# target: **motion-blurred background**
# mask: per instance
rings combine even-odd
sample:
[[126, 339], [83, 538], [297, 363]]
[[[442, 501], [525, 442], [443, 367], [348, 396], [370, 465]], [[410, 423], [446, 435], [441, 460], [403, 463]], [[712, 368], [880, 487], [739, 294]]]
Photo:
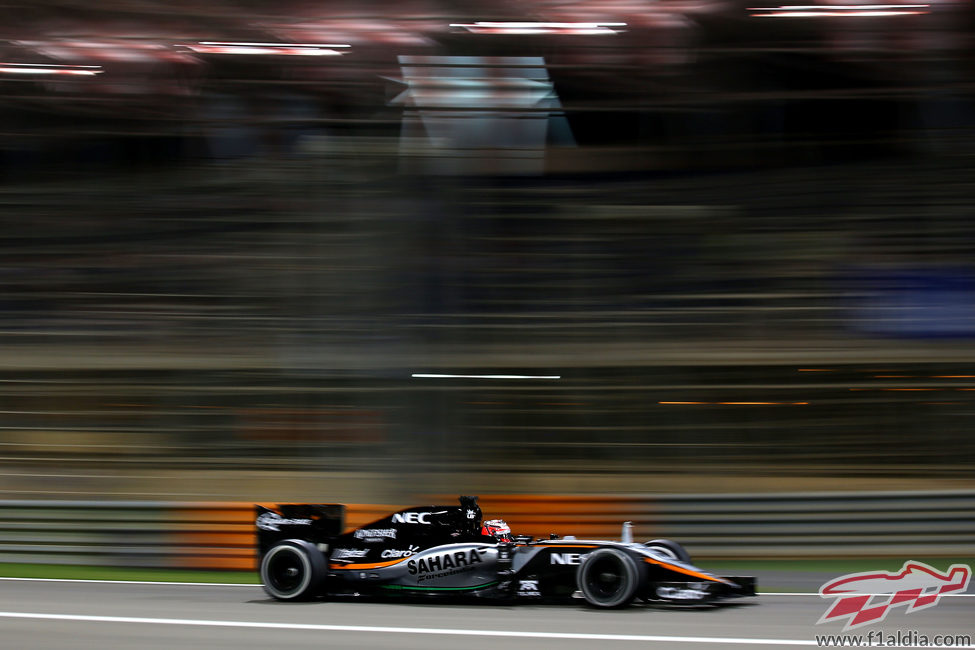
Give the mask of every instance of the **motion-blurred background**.
[[50, 0], [4, 3], [0, 11], [0, 382], [0, 499], [414, 502], [433, 494], [743, 493], [971, 488], [975, 455], [975, 281], [973, 211], [973, 10], [970, 2], [790, 5], [700, 0], [454, 2]]

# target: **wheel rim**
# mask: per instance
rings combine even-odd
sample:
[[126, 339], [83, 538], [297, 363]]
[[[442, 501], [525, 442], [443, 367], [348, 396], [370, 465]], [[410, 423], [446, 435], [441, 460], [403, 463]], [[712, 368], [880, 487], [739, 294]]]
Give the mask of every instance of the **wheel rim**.
[[281, 597], [285, 597], [297, 595], [303, 592], [310, 578], [310, 569], [307, 558], [299, 550], [286, 546], [272, 549], [264, 561], [264, 576], [266, 585], [272, 593]]
[[586, 580], [587, 591], [597, 600], [601, 602], [612, 602], [625, 586], [625, 581], [623, 568], [615, 557], [608, 556], [589, 560], [593, 563], [587, 567]]

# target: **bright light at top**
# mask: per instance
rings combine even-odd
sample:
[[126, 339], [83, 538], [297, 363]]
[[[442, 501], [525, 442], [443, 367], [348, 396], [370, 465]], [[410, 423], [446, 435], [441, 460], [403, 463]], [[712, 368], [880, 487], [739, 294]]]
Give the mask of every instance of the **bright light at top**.
[[209, 41], [186, 45], [192, 51], [205, 54], [246, 55], [299, 56], [338, 56], [348, 53], [344, 48], [350, 48], [349, 44], [324, 44], [290, 43], [236, 42], [224, 42]]
[[249, 46], [255, 47], [284, 48], [292, 47], [297, 48], [347, 48], [352, 47], [348, 44], [334, 44], [312, 43], [283, 43], [261, 42], [229, 42], [208, 41], [204, 42], [200, 42], [200, 45]]
[[445, 374], [423, 373], [412, 373], [411, 378], [442, 379], [478, 379], [511, 380], [537, 379], [546, 380], [557, 380], [562, 378], [558, 375], [519, 375], [497, 374]]
[[621, 28], [626, 27], [626, 23], [567, 22], [500, 22], [480, 21], [475, 23], [465, 24], [451, 24], [450, 27], [461, 28], [473, 33], [483, 34], [520, 35], [547, 34], [592, 35], [605, 35], [617, 33]]
[[926, 4], [862, 4], [860, 5], [785, 5], [777, 7], [757, 7], [749, 8], [752, 17], [774, 17], [797, 18], [822, 17], [875, 17], [928, 14], [930, 5]]
[[50, 64], [3, 63], [0, 63], [0, 73], [5, 74], [36, 75], [92, 76], [100, 74], [104, 72], [101, 66]]

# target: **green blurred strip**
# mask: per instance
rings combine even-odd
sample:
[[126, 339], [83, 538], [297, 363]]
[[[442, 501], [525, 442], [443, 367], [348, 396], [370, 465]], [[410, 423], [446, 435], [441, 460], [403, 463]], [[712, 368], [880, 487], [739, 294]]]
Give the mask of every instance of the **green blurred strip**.
[[208, 583], [260, 584], [257, 572], [137, 568], [61, 565], [0, 563], [0, 577], [95, 580], [120, 580], [143, 581]]

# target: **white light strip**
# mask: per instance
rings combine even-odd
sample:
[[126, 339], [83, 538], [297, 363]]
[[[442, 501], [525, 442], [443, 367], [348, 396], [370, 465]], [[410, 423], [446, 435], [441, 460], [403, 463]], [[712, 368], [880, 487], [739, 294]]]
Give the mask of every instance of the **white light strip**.
[[201, 45], [254, 47], [267, 47], [276, 48], [280, 47], [287, 48], [348, 48], [352, 45], [346, 44], [324, 44], [302, 43], [273, 43], [251, 42], [218, 42], [208, 41], [198, 43]]
[[626, 23], [563, 22], [502, 22], [480, 21], [475, 23], [465, 24], [449, 24], [454, 28], [461, 28], [473, 33], [488, 34], [505, 34], [509, 35], [522, 34], [568, 34], [579, 35], [602, 34], [616, 34], [619, 28], [626, 27]]
[[514, 380], [529, 379], [556, 380], [561, 379], [561, 376], [556, 375], [548, 376], [538, 375], [540, 376], [524, 375], [474, 375], [452, 374], [437, 374], [415, 373], [410, 376], [416, 378], [453, 378], [476, 379], [501, 379], [506, 380], [510, 379]]
[[49, 64], [0, 63], [0, 73], [13, 74], [40, 75], [59, 75], [92, 76], [105, 72], [100, 66], [67, 65]]
[[351, 48], [350, 44], [312, 44], [308, 43], [300, 44], [277, 43], [239, 42], [220, 42], [208, 41], [184, 46], [195, 52], [203, 54], [257, 55], [296, 56], [339, 56], [348, 53], [348, 49], [339, 50], [343, 48]]
[[929, 8], [929, 4], [866, 4], [862, 5], [790, 5], [775, 7], [754, 7], [747, 9], [750, 11], [778, 11], [782, 10], [813, 11], [818, 10], [831, 11], [852, 10], [850, 11], [871, 10], [898, 9], [906, 9]]
[[58, 64], [48, 64], [26, 63], [3, 63], [2, 65], [37, 68], [62, 68], [85, 69], [100, 69], [102, 66], [92, 65], [80, 65]]
[[751, 14], [750, 17], [790, 17], [794, 18], [815, 17], [873, 17], [894, 16], [917, 15], [927, 14], [927, 11], [866, 11], [844, 12], [812, 12], [784, 11], [779, 12], [760, 14]]
[[[479, 21], [472, 24], [476, 26], [495, 27], [528, 28], [535, 27], [560, 29], [561, 28], [593, 28], [603, 26], [626, 26], [628, 23], [578, 22], [517, 22]], [[454, 24], [451, 26], [467, 26], [464, 24]]]
[[910, 15], [919, 15], [929, 13], [930, 4], [906, 4], [902, 5], [882, 4], [865, 4], [863, 5], [789, 5], [777, 7], [756, 7], [747, 9], [753, 12], [766, 12], [764, 13], [751, 13], [750, 17], [791, 17], [795, 18], [810, 17], [845, 17], [849, 16], [868, 17]]

